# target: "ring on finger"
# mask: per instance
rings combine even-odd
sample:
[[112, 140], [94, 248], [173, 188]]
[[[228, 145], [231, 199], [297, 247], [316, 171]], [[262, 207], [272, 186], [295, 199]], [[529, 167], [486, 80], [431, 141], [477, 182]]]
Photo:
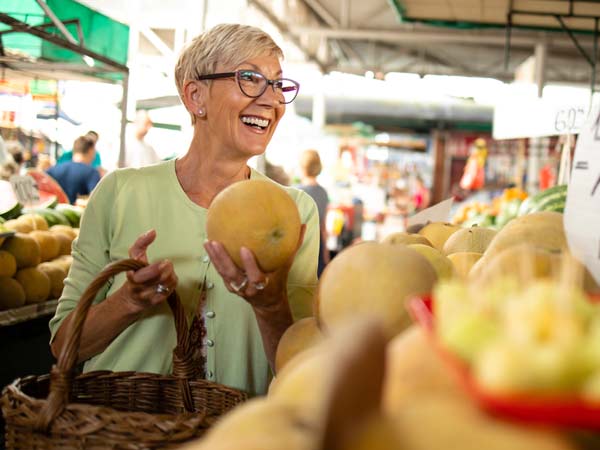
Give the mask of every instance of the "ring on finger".
[[245, 288], [248, 282], [248, 278], [246, 277], [244, 277], [242, 281], [239, 284], [234, 282], [235, 281], [230, 281], [229, 283], [231, 287], [235, 292], [239, 292], [244, 288]]
[[264, 281], [260, 282], [253, 283], [254, 288], [257, 290], [264, 290], [266, 286], [267, 286], [269, 281], [268, 277], [266, 277]]
[[156, 291], [157, 294], [169, 293], [170, 289], [170, 288], [160, 283], [156, 286], [155, 292]]

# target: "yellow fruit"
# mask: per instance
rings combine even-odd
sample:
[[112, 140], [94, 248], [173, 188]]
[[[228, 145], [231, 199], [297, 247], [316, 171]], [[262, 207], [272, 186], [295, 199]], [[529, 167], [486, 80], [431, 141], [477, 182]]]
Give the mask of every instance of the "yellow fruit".
[[64, 234], [68, 236], [73, 240], [78, 237], [78, 229], [75, 229], [67, 225], [63, 225], [57, 224], [58, 225], [53, 225], [49, 230], [53, 232], [56, 232]]
[[522, 216], [512, 220], [493, 238], [485, 253], [486, 258], [494, 256], [509, 247], [521, 244], [527, 244], [553, 252], [559, 252], [567, 249], [567, 244], [563, 221], [563, 214], [555, 212], [539, 212]]
[[5, 222], [3, 225], [6, 229], [14, 231], [21, 233], [28, 233], [32, 231], [33, 227], [29, 221], [22, 221], [18, 219], [13, 219]]
[[0, 277], [11, 277], [15, 274], [17, 269], [17, 265], [16, 260], [12, 254], [4, 250], [0, 250]]
[[43, 302], [47, 300], [50, 294], [51, 284], [49, 277], [43, 272], [34, 267], [30, 267], [19, 270], [14, 277], [21, 285], [25, 291], [26, 299], [26, 304]]
[[432, 348], [431, 343], [421, 329], [415, 326], [390, 342], [388, 350], [386, 381], [383, 395], [384, 409], [400, 442], [402, 450], [434, 450], [449, 449], [472, 450], [574, 450], [575, 446], [570, 446], [566, 437], [557, 431], [523, 425], [496, 418], [479, 409], [458, 384], [455, 376]]
[[50, 262], [46, 262], [38, 265], [36, 268], [47, 275], [50, 281], [50, 299], [57, 299], [61, 296], [64, 286], [64, 280], [67, 274], [63, 268], [59, 264]]
[[271, 272], [285, 265], [295, 252], [300, 234], [300, 217], [296, 204], [289, 194], [273, 182], [265, 180], [247, 180], [230, 185], [216, 196], [209, 207], [206, 226], [208, 239], [222, 243], [237, 267], [244, 268], [239, 251], [243, 247], [250, 249], [254, 255], [260, 268], [265, 272]]
[[44, 218], [44, 217], [38, 214], [32, 213], [30, 214], [24, 214], [17, 219], [22, 222], [25, 222], [29, 224], [32, 230], [43, 230], [48, 231], [48, 224]]
[[453, 253], [463, 252], [484, 253], [493, 238], [498, 233], [494, 230], [483, 227], [472, 227], [462, 229], [451, 235], [444, 245], [443, 250], [444, 254], [449, 255]]
[[64, 233], [62, 233], [59, 231], [51, 231], [51, 232], [58, 242], [59, 246], [59, 255], [70, 255], [73, 238]]
[[33, 237], [38, 243], [40, 248], [40, 254], [42, 262], [51, 260], [59, 256], [60, 250], [60, 243], [53, 233], [49, 231], [35, 231], [35, 230], [31, 232], [30, 231], [29, 236]]
[[320, 280], [318, 287], [316, 308], [320, 324], [327, 329], [333, 328], [358, 315], [372, 314], [383, 320], [388, 337], [400, 332], [411, 322], [404, 303], [409, 297], [420, 294], [428, 294], [437, 280], [435, 271], [427, 259], [409, 247], [367, 242], [346, 249], [333, 259], [327, 266]]
[[7, 277], [0, 277], [0, 310], [15, 308], [22, 306], [25, 304], [26, 297], [24, 289], [17, 280]]
[[307, 419], [300, 417], [297, 410], [288, 406], [262, 398], [254, 398], [239, 406], [221, 418], [208, 432], [205, 437], [182, 446], [180, 450], [283, 450], [314, 450], [320, 437], [321, 428], [316, 418]]
[[452, 262], [443, 254], [438, 250], [430, 246], [419, 244], [408, 245], [408, 247], [416, 251], [425, 257], [433, 267], [439, 280], [446, 278], [452, 277], [454, 271]]
[[18, 268], [32, 267], [35, 266], [41, 262], [41, 251], [39, 245], [36, 240], [27, 234], [17, 232], [15, 235], [5, 241], [1, 249], [7, 251], [15, 257]]
[[419, 234], [425, 237], [430, 241], [434, 248], [438, 249], [439, 251], [443, 251], [444, 244], [452, 234], [462, 229], [460, 226], [441, 222], [433, 222], [424, 226], [419, 232]]
[[306, 414], [321, 414], [326, 404], [333, 367], [333, 362], [326, 345], [320, 345], [304, 352], [289, 362], [274, 379], [269, 388], [269, 398], [284, 404], [298, 408]]
[[421, 244], [426, 245], [432, 247], [432, 245], [427, 238], [419, 234], [411, 234], [404, 232], [397, 232], [391, 234], [387, 236], [381, 241], [382, 243], [410, 245], [411, 244]]
[[399, 437], [395, 432], [393, 423], [387, 418], [379, 415], [367, 419], [364, 423], [354, 430], [352, 434], [347, 440], [341, 450], [403, 450]]
[[560, 255], [528, 244], [522, 244], [511, 246], [491, 256], [486, 253], [476, 265], [482, 264], [476, 271], [474, 266], [469, 277], [474, 281], [486, 284], [498, 279], [509, 276], [514, 278], [521, 282], [526, 283], [538, 278], [551, 278], [559, 276], [561, 259]]
[[281, 369], [293, 358], [298, 354], [312, 347], [321, 341], [323, 337], [321, 332], [318, 327], [315, 317], [308, 317], [299, 320], [289, 327], [283, 335], [280, 340], [277, 348], [275, 364], [276, 369], [276, 373], [280, 373]]
[[454, 268], [455, 273], [460, 277], [464, 279], [468, 278], [470, 272], [472, 268], [480, 259], [483, 255], [481, 253], [473, 252], [458, 252], [450, 254], [447, 258], [451, 261]]
[[49, 262], [51, 262], [61, 267], [66, 274], [69, 272], [73, 259], [71, 255], [63, 255], [56, 258], [53, 260]]

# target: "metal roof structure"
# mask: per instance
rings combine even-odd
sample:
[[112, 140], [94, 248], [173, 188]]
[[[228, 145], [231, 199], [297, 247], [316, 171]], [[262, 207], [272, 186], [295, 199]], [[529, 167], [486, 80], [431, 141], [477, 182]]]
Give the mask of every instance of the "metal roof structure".
[[[308, 0], [286, 1], [286, 8], [279, 14], [274, 13], [276, 0], [248, 0], [249, 4], [273, 16], [284, 28], [285, 33], [299, 40], [312, 58], [327, 71], [334, 70], [360, 74], [370, 71], [377, 73], [402, 72], [492, 77], [507, 81], [513, 80], [518, 67], [541, 47], [545, 53], [545, 79], [550, 82], [589, 83], [592, 75], [590, 64], [597, 59], [597, 50], [594, 46], [594, 35], [600, 16], [600, 2], [595, 0], [373, 0], [366, 2], [351, 0]], [[319, 46], [327, 48], [325, 52], [317, 52]]]

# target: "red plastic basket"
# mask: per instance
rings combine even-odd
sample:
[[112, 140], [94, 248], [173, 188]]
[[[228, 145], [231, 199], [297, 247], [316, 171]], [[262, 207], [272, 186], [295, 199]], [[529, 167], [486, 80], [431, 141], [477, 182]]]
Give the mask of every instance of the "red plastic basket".
[[433, 345], [445, 363], [457, 376], [461, 384], [469, 395], [486, 411], [495, 414], [518, 421], [573, 428], [600, 430], [600, 403], [592, 403], [577, 397], [542, 396], [528, 395], [499, 395], [485, 390], [479, 385], [466, 364], [456, 356], [442, 346], [435, 333], [435, 319], [432, 308], [433, 300], [427, 297], [412, 299], [408, 305], [410, 313], [415, 321], [424, 329]]

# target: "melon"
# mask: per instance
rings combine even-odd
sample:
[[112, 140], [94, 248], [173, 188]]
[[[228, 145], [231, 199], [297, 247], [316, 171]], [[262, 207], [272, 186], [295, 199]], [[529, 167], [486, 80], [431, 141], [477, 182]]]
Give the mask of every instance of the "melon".
[[273, 182], [266, 180], [246, 180], [232, 184], [218, 194], [213, 200], [208, 210], [206, 228], [208, 240], [222, 243], [230, 257], [238, 267], [244, 268], [240, 253], [241, 247], [246, 247], [253, 253], [262, 272], [272, 272], [288, 263], [291, 257], [295, 253], [300, 235], [301, 224], [300, 217], [296, 204], [289, 194]]
[[405, 304], [411, 296], [429, 294], [437, 280], [436, 272], [427, 259], [416, 251], [405, 246], [397, 246], [372, 242], [366, 242], [345, 249], [326, 266], [318, 285], [316, 308], [320, 324], [327, 329], [334, 328], [357, 316], [372, 314], [382, 320], [388, 336], [392, 336], [402, 331], [411, 322]]
[[453, 253], [464, 252], [484, 253], [497, 232], [489, 228], [473, 226], [475, 227], [465, 228], [460, 230], [450, 236], [444, 245], [443, 250], [444, 254], [449, 255]]
[[323, 336], [314, 317], [307, 317], [297, 321], [288, 328], [282, 336], [277, 347], [275, 365], [277, 373], [292, 359], [298, 354], [314, 346], [322, 340]]
[[186, 444], [180, 447], [181, 450], [280, 450], [315, 450], [320, 434], [320, 428], [316, 418], [310, 420], [300, 417], [298, 412], [295, 408], [263, 398], [255, 398], [237, 407], [232, 411], [219, 419], [203, 438]]
[[2, 250], [8, 251], [10, 253], [14, 256], [17, 263], [17, 268], [22, 268], [35, 266], [41, 262], [41, 251], [39, 245], [36, 240], [27, 234], [17, 233], [5, 241], [2, 246]]
[[468, 278], [471, 270], [476, 263], [484, 256], [480, 253], [474, 252], [457, 252], [449, 255], [448, 254], [448, 258], [451, 262], [454, 268], [455, 274], [464, 279]]
[[486, 259], [493, 256], [510, 247], [521, 244], [527, 244], [553, 252], [560, 252], [567, 249], [567, 242], [563, 222], [563, 214], [555, 212], [545, 211], [525, 215], [514, 219], [507, 224], [491, 241], [485, 253]]
[[13, 278], [5, 277], [0, 277], [0, 310], [15, 308], [25, 305], [26, 297], [25, 291], [18, 281]]
[[28, 268], [21, 269], [16, 273], [15, 278], [23, 288], [25, 291], [27, 304], [34, 303], [45, 302], [49, 297], [51, 289], [51, 283], [49, 277], [43, 272], [34, 267], [30, 267]]
[[33, 231], [28, 235], [32, 237], [39, 243], [40, 249], [40, 254], [42, 262], [51, 260], [59, 256], [60, 252], [60, 243], [59, 241], [52, 232], [48, 231], [36, 230], [38, 231]]
[[440, 251], [443, 251], [444, 244], [452, 234], [462, 229], [460, 226], [441, 222], [433, 222], [426, 225], [419, 230], [419, 234], [428, 239], [434, 247]]
[[431, 242], [425, 237], [419, 234], [413, 233], [413, 234], [405, 232], [395, 232], [385, 237], [381, 242], [386, 243], [397, 245], [398, 244], [408, 245], [413, 244], [421, 244], [426, 245], [432, 247]]
[[4, 250], [0, 250], [0, 277], [11, 277], [15, 274], [17, 269], [17, 265], [15, 257], [10, 253]]
[[58, 264], [50, 262], [46, 262], [38, 265], [37, 269], [47, 275], [50, 281], [50, 293], [49, 298], [53, 299], [57, 299], [61, 296], [64, 286], [64, 279], [66, 278], [67, 272]]
[[413, 244], [407, 246], [416, 251], [425, 257], [430, 263], [436, 272], [438, 279], [451, 278], [454, 274], [454, 270], [453, 265], [449, 258], [445, 256], [442, 252], [430, 246], [421, 244]]

